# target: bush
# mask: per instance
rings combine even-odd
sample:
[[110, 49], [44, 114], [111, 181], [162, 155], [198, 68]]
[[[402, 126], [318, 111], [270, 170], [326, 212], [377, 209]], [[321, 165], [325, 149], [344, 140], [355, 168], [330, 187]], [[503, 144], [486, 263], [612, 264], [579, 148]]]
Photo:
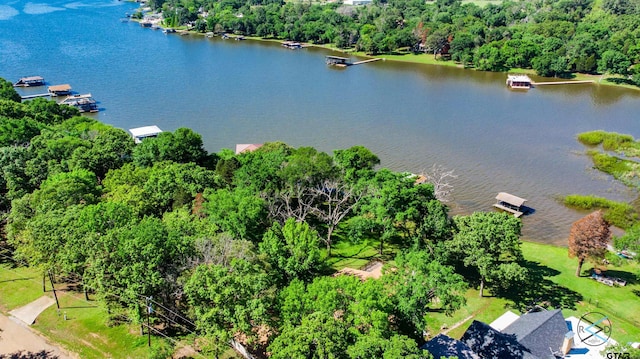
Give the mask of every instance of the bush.
[[606, 133], [605, 131], [597, 130], [599, 131], [594, 131], [586, 132], [578, 134], [577, 138], [579, 142], [583, 143], [584, 145], [595, 146], [601, 144], [604, 140]]
[[592, 156], [595, 168], [604, 172], [615, 176], [620, 175], [629, 170], [629, 166], [627, 165], [627, 161], [621, 159], [607, 154], [594, 152], [593, 151], [588, 153]]
[[632, 205], [622, 202], [618, 202], [590, 195], [567, 195], [563, 201], [566, 206], [588, 210], [595, 209], [604, 209], [604, 219], [611, 224], [617, 227], [624, 229], [630, 228], [638, 218], [638, 214]]
[[615, 151], [625, 147], [633, 146], [634, 139], [631, 135], [621, 134], [599, 130], [597, 131], [586, 132], [578, 135], [578, 141], [586, 145], [593, 146], [601, 144], [603, 145], [603, 149], [610, 151]]

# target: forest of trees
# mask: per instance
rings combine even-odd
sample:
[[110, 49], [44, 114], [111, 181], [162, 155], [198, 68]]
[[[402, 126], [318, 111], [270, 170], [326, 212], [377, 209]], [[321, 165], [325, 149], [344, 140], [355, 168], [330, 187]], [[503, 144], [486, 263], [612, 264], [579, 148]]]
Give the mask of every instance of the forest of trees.
[[[145, 312], [145, 297], [162, 304], [152, 313], [152, 322], [167, 335], [182, 336], [181, 317], [195, 323], [201, 349], [213, 357], [227, 349], [231, 337], [247, 345], [258, 357], [293, 358], [302, 356], [312, 358], [423, 358], [429, 354], [418, 349], [430, 311], [452, 313], [465, 304], [464, 294], [469, 286], [494, 291], [521, 283], [527, 276], [519, 246], [520, 220], [503, 213], [479, 213], [451, 218], [445, 205], [436, 199], [432, 183], [416, 184], [413, 177], [378, 167], [380, 159], [361, 145], [334, 151], [332, 155], [307, 147], [293, 148], [283, 143], [268, 143], [254, 152], [235, 154], [230, 149], [208, 154], [199, 135], [184, 127], [135, 144], [127, 132], [79, 115], [76, 109], [39, 98], [21, 104], [9, 82], [0, 79], [0, 206], [2, 222], [1, 253], [65, 281], [81, 284], [93, 298], [110, 310], [110, 324], [139, 323]], [[327, 264], [336, 243], [379, 242], [379, 250], [386, 262], [381, 279], [364, 281], [352, 276], [331, 276], [335, 271]]]
[[594, 74], [608, 73], [622, 75], [621, 82], [640, 84], [640, 47], [640, 0], [634, 0], [537, 0], [505, 1], [480, 7], [473, 3], [463, 3], [459, 0], [375, 0], [368, 6], [349, 6], [336, 2], [322, 5], [304, 1], [288, 2], [281, 0], [149, 0], [152, 9], [162, 12], [168, 26], [182, 26], [190, 23], [200, 32], [232, 32], [256, 36], [334, 45], [341, 49], [352, 48], [369, 54], [390, 53], [401, 51], [424, 52], [445, 57], [478, 70], [507, 71], [511, 68], [533, 69], [541, 76], [566, 76], [575, 72]]

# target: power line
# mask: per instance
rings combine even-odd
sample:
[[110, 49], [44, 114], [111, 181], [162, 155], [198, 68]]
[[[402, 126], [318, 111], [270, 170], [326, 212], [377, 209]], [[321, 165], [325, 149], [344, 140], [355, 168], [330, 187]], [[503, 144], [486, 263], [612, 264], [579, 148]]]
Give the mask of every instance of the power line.
[[[77, 301], [79, 301], [94, 305], [95, 308], [95, 301], [93, 303], [83, 298], [80, 298], [69, 292], [59, 291], [60, 294]], [[183, 317], [156, 301], [150, 298], [149, 300], [154, 303], [184, 320], [188, 323], [196, 327], [195, 323]], [[169, 340], [175, 345], [179, 343], [179, 342], [156, 329], [143, 323], [142, 326], [152, 330], [161, 336]], [[161, 315], [175, 325], [178, 325], [182, 327], [192, 334], [198, 334], [177, 321], [176, 321], [159, 312], [155, 312], [160, 315]], [[27, 267], [26, 262], [17, 260], [14, 258], [0, 253], [0, 257], [3, 257], [23, 266]], [[106, 292], [101, 294], [115, 297], [119, 299], [123, 302], [128, 302], [128, 300], [117, 294]], [[82, 283], [83, 287], [92, 289], [97, 291], [98, 289], [87, 285], [82, 281], [73, 281], [74, 284]], [[10, 268], [2, 268], [15, 274], [20, 278], [24, 277], [21, 274], [15, 270]], [[34, 283], [40, 284], [39, 280], [31, 278], [24, 278]], [[135, 292], [134, 294], [143, 298], [148, 298], [148, 297]], [[133, 323], [133, 319], [130, 316], [126, 315], [126, 318]], [[207, 357], [194, 350], [196, 354], [204, 358]], [[70, 273], [79, 277], [81, 277], [75, 273]]]

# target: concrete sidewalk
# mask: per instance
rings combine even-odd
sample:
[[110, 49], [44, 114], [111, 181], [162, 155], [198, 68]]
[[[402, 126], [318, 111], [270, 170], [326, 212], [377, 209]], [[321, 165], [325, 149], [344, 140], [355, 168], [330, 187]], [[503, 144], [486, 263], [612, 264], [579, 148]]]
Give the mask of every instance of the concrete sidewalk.
[[47, 308], [55, 303], [54, 299], [48, 296], [44, 296], [22, 307], [13, 310], [8, 313], [28, 325], [32, 325], [35, 321], [38, 315], [44, 311]]

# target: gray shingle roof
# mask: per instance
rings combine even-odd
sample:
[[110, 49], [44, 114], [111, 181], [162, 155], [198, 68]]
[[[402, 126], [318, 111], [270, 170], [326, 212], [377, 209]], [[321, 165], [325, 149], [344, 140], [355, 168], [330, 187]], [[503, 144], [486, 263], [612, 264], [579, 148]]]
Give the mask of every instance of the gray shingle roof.
[[487, 324], [474, 320], [462, 337], [461, 340], [483, 359], [537, 359], [531, 354], [528, 349], [518, 342], [515, 335], [502, 333], [494, 329]]
[[459, 359], [482, 359], [478, 355], [471, 350], [466, 344], [458, 340], [449, 337], [443, 334], [438, 335], [423, 345], [421, 349], [429, 351], [433, 356], [435, 358], [439, 358], [443, 357], [447, 358], [452, 357], [456, 357]]
[[559, 352], [563, 342], [565, 335], [569, 330], [560, 309], [555, 310], [536, 312], [523, 315], [517, 320], [503, 330], [502, 333], [516, 335], [518, 342], [530, 350], [530, 352], [540, 358], [547, 358], [551, 357], [552, 352]]

